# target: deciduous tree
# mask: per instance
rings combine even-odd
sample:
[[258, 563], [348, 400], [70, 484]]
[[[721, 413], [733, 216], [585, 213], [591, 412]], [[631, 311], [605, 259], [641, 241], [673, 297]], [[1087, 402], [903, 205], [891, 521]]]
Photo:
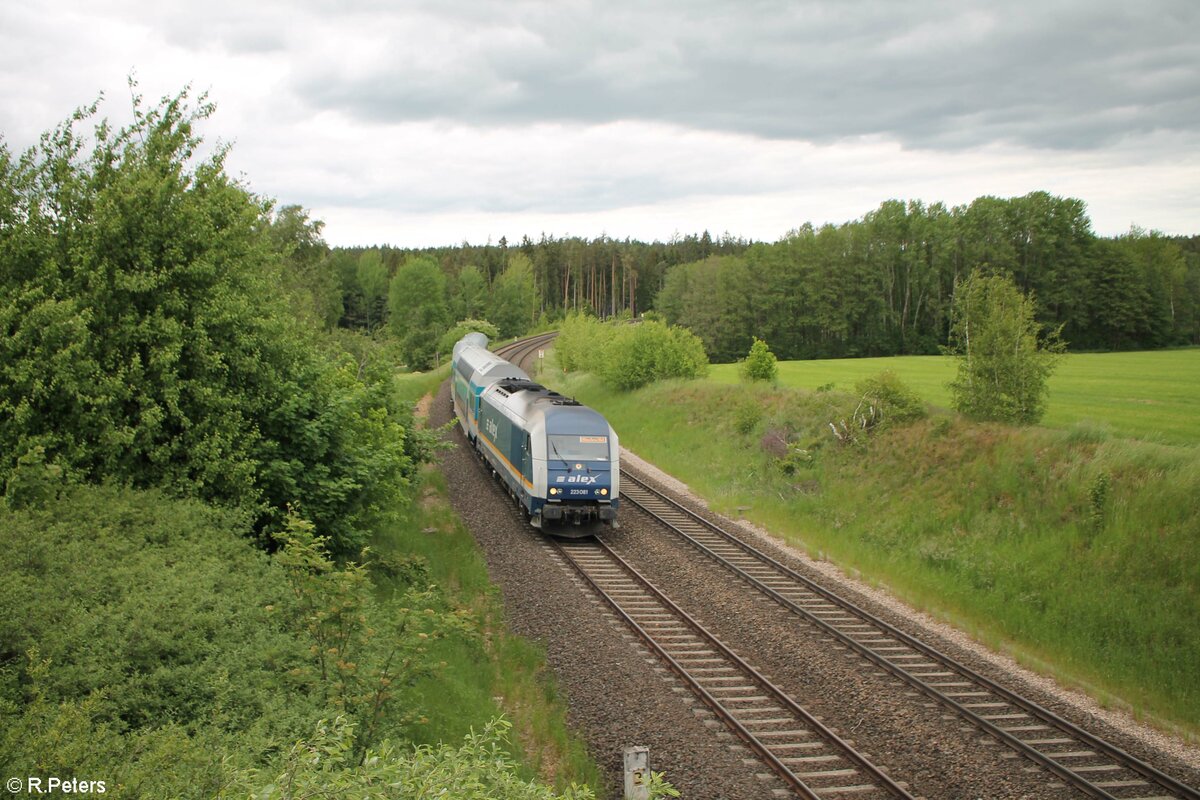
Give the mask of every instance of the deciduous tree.
[[437, 262], [428, 257], [417, 256], [408, 258], [394, 276], [389, 291], [389, 325], [393, 334], [401, 344], [401, 348], [410, 368], [418, 370], [426, 369], [434, 364], [438, 341], [448, 327], [450, 318], [445, 289], [445, 278]]
[[515, 336], [525, 332], [533, 323], [537, 307], [537, 296], [531, 261], [522, 253], [516, 252], [509, 255], [507, 268], [495, 281], [492, 287], [489, 318], [497, 327], [503, 337]]
[[986, 275], [976, 272], [958, 286], [950, 341], [959, 357], [958, 375], [950, 385], [956, 409], [973, 418], [1027, 424], [1037, 422], [1044, 412], [1048, 379], [1063, 348], [1056, 331], [1044, 337], [1036, 320], [1034, 298], [1022, 294], [1011, 278], [1005, 275]]
[[370, 249], [359, 255], [356, 266], [356, 280], [363, 299], [367, 328], [372, 329], [381, 322], [383, 302], [388, 295], [389, 283], [387, 268], [383, 263], [380, 252], [376, 249]]
[[214, 109], [202, 98], [195, 104], [185, 92], [150, 109], [136, 97], [133, 124], [118, 131], [100, 122], [89, 137], [78, 130], [97, 108], [83, 109], [16, 161], [0, 153], [0, 397], [0, 487], [33, 456], [70, 480], [154, 486], [244, 509], [267, 534], [294, 502], [330, 536], [338, 553], [357, 552], [363, 543], [365, 516], [402, 501], [405, 481], [415, 468], [406, 427], [409, 412], [392, 399], [379, 375], [365, 376], [325, 360], [280, 293], [278, 252], [270, 234], [269, 205], [226, 175], [224, 147], [201, 159], [197, 127]]

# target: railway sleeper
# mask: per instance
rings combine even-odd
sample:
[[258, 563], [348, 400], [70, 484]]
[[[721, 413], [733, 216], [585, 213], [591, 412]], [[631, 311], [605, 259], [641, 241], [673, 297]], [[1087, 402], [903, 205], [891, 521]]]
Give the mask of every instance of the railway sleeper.
[[858, 794], [879, 791], [878, 787], [872, 784], [858, 784], [854, 785], [829, 787], [823, 787], [816, 791], [822, 796], [827, 796], [841, 794]]

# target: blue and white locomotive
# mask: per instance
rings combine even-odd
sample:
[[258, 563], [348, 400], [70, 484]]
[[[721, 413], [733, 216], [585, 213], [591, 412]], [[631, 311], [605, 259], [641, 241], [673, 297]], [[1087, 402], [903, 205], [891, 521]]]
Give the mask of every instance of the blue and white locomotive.
[[534, 526], [565, 535], [589, 532], [583, 523], [600, 523], [616, 527], [619, 502], [619, 443], [614, 431], [601, 414], [535, 382], [523, 371], [486, 349], [488, 339], [482, 334], [472, 332], [459, 341], [453, 349], [451, 373], [454, 410], [466, 436], [485, 461], [501, 479]]

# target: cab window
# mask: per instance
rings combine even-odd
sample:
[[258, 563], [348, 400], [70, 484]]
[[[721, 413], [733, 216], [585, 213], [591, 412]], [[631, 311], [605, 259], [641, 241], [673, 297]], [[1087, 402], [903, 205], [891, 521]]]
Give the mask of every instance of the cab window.
[[579, 435], [553, 434], [548, 436], [548, 457], [569, 461], [609, 461], [609, 444], [607, 435]]

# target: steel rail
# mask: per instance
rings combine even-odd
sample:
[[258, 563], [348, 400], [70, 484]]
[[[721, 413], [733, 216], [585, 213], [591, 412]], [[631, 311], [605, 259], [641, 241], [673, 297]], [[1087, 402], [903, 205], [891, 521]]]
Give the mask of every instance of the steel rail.
[[[709, 520], [697, 514], [623, 469], [623, 497], [679, 535], [695, 547], [783, 606], [804, 618], [875, 664], [903, 680], [926, 695], [951, 708], [987, 733], [1090, 796], [1112, 800], [1122, 800], [1068, 767], [972, 710], [789, 598], [714, 551], [702, 542], [648, 507], [635, 496], [638, 489], [649, 493], [674, 511], [699, 524], [739, 550], [797, 584], [881, 631], [886, 635], [976, 684], [1036, 720], [1051, 725], [1060, 732], [1092, 748], [1118, 765], [1149, 780], [1180, 798], [1200, 800], [1199, 792], [1057, 715], [1036, 703], [1017, 694], [895, 627], [790, 568]], [[629, 493], [630, 483], [636, 488], [634, 493]]]
[[550, 543], [593, 590], [655, 653], [675, 675], [778, 775], [804, 797], [819, 800], [821, 791], [830, 792], [829, 787], [812, 788], [776, 756], [765, 743], [750, 731], [692, 674], [643, 626], [593, 578], [571, 551], [589, 547], [615, 564], [647, 594], [677, 617], [713, 650], [735, 665], [752, 683], [771, 695], [771, 699], [793, 714], [840, 754], [842, 758], [858, 767], [883, 791], [892, 796], [912, 800], [912, 795], [848, 743], [820, 722], [782, 690], [725, 645], [601, 540], [576, 540], [568, 544], [551, 538]]
[[514, 365], [521, 367], [520, 362], [533, 352], [552, 340], [559, 334], [556, 330], [546, 333], [537, 335], [510, 343], [496, 349], [495, 353], [511, 361]]

